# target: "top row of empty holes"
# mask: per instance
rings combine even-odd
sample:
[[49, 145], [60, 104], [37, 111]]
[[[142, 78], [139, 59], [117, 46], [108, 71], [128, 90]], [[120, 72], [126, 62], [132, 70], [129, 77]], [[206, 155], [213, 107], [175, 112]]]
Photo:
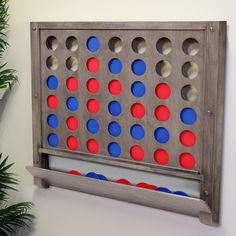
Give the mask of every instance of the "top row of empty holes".
[[[182, 48], [185, 54], [192, 56], [195, 56], [199, 51], [199, 43], [196, 39], [192, 38], [187, 38], [183, 43]], [[172, 50], [172, 44], [169, 38], [163, 37], [158, 40], [156, 46], [158, 52], [163, 55], [168, 55]], [[145, 39], [141, 37], [136, 37], [132, 42], [132, 47], [133, 51], [139, 54], [141, 54], [145, 52], [147, 47]], [[122, 49], [122, 42], [120, 38], [118, 37], [112, 37], [109, 41], [108, 45], [110, 50], [116, 53], [119, 53]], [[66, 42], [66, 46], [68, 50], [72, 51], [76, 51], [78, 48], [78, 40], [73, 36], [71, 36], [67, 38]], [[58, 42], [55, 36], [51, 36], [47, 38], [46, 44], [48, 48], [54, 51], [58, 48]]]

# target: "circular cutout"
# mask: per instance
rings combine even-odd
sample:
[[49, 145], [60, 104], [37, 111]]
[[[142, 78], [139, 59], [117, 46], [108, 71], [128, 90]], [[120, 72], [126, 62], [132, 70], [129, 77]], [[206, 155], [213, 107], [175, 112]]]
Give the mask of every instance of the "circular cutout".
[[156, 119], [160, 121], [165, 121], [169, 120], [170, 116], [170, 112], [168, 107], [164, 105], [159, 105], [161, 106], [156, 107], [155, 112], [154, 111]]
[[122, 65], [121, 61], [117, 58], [114, 58], [110, 60], [108, 64], [109, 71], [113, 74], [120, 74], [122, 70]]
[[108, 87], [109, 91], [112, 95], [116, 96], [120, 94], [122, 90], [122, 84], [117, 80], [113, 80], [109, 82]]
[[117, 182], [116, 183], [127, 185], [131, 185], [131, 183], [126, 179], [119, 179], [115, 181]]
[[181, 133], [179, 138], [181, 143], [185, 146], [187, 147], [191, 147], [195, 145], [196, 141], [196, 137], [194, 133], [193, 132], [189, 130], [186, 130]]
[[100, 106], [99, 102], [95, 99], [90, 99], [89, 101], [88, 99], [87, 105], [87, 109], [91, 114], [95, 114], [99, 112], [100, 108]]
[[74, 72], [78, 70], [78, 60], [76, 58], [72, 56], [73, 57], [69, 57], [66, 61], [66, 65], [67, 69], [73, 71]]
[[161, 83], [157, 85], [155, 90], [156, 96], [160, 99], [161, 99], [165, 100], [169, 98], [171, 94], [171, 89], [167, 83]]
[[79, 104], [76, 98], [74, 97], [69, 97], [66, 102], [67, 108], [72, 112], [76, 111], [78, 109], [79, 105]]
[[78, 121], [74, 116], [70, 116], [67, 120], [67, 123], [66, 121], [68, 129], [72, 131], [76, 131], [78, 129], [79, 125]]
[[135, 38], [132, 42], [132, 47], [133, 51], [139, 54], [141, 54], [145, 52], [146, 50], [146, 42], [142, 37], [139, 37]]
[[181, 90], [181, 95], [183, 99], [190, 102], [194, 102], [197, 98], [198, 91], [197, 90], [193, 85], [185, 85]]
[[160, 61], [156, 64], [156, 71], [158, 75], [164, 78], [168, 78], [166, 77], [170, 76], [172, 70], [172, 66], [171, 65], [168, 61], [164, 60]]
[[165, 187], [157, 187], [156, 191], [168, 193], [172, 193], [173, 192], [169, 189]]
[[184, 65], [182, 67], [182, 72], [185, 77], [191, 79], [193, 79], [197, 77], [199, 71], [199, 67], [198, 66], [195, 62], [191, 61], [184, 63]]
[[169, 155], [167, 151], [163, 149], [157, 149], [154, 153], [154, 160], [155, 160], [157, 164], [162, 165], [167, 165], [169, 161]]
[[52, 114], [50, 114], [47, 119], [47, 122], [50, 128], [57, 128], [59, 124], [59, 121], [56, 115]]
[[196, 163], [195, 160], [194, 156], [192, 154], [188, 153], [182, 153], [179, 158], [179, 162], [182, 167], [186, 169], [192, 169], [194, 168]]
[[79, 144], [78, 139], [74, 136], [69, 136], [67, 139], [67, 145], [69, 149], [73, 150], [77, 150], [79, 146]]
[[143, 127], [141, 125], [137, 124], [136, 124], [132, 126], [130, 130], [130, 133], [132, 137], [136, 140], [141, 140], [143, 139], [145, 135], [145, 131]]
[[108, 127], [108, 131], [110, 135], [116, 137], [120, 136], [120, 135], [122, 131], [121, 127], [119, 123], [115, 121], [114, 121], [110, 123], [109, 123]]
[[192, 38], [189, 38], [184, 41], [182, 46], [184, 53], [190, 56], [195, 56], [199, 51], [199, 43], [196, 39]]
[[54, 56], [49, 56], [46, 61], [46, 66], [47, 64], [48, 69], [52, 70], [56, 70], [58, 67], [58, 59]]
[[134, 103], [131, 107], [131, 113], [134, 118], [138, 119], [142, 119], [145, 115], [145, 107], [140, 103]]
[[133, 83], [131, 87], [131, 91], [134, 96], [137, 97], [141, 97], [145, 95], [146, 91], [145, 85], [141, 82], [139, 81], [137, 81]]
[[69, 37], [68, 37], [66, 41], [66, 45], [67, 49], [73, 52], [77, 50], [78, 48], [78, 41], [76, 37], [72, 36], [71, 36]]
[[142, 76], [146, 71], [146, 65], [144, 61], [140, 59], [138, 59], [134, 61], [133, 62], [131, 66], [132, 71], [135, 75], [140, 76]]
[[139, 161], [143, 160], [144, 156], [144, 150], [142, 149], [143, 148], [137, 145], [133, 145], [135, 146], [132, 146], [130, 150], [130, 154], [133, 160], [138, 161]]
[[99, 89], [100, 89], [100, 85], [97, 79], [93, 78], [92, 78], [88, 80], [87, 83], [87, 88], [90, 93], [94, 94], [98, 93]]
[[154, 136], [157, 142], [164, 144], [168, 142], [170, 137], [169, 133], [167, 129], [163, 127], [160, 127], [156, 129], [154, 133]]
[[72, 92], [76, 92], [79, 86], [78, 80], [74, 77], [69, 77], [66, 82], [66, 85], [69, 91]]
[[98, 59], [94, 57], [88, 59], [86, 64], [87, 66], [88, 71], [92, 73], [97, 73], [99, 71], [100, 67], [100, 63]]
[[96, 141], [98, 140], [93, 139], [89, 139], [87, 142], [87, 148], [90, 153], [95, 154], [99, 152], [100, 148], [100, 146], [98, 142]]
[[95, 134], [99, 131], [100, 127], [100, 126], [97, 120], [95, 119], [91, 119], [87, 121], [87, 126], [86, 124], [87, 129], [90, 133]]
[[121, 148], [119, 144], [115, 142], [113, 142], [108, 145], [108, 150], [109, 154], [113, 157], [119, 157], [121, 154]]
[[51, 36], [47, 38], [46, 43], [47, 48], [54, 51], [58, 48], [58, 42], [56, 37], [55, 36]]
[[192, 108], [186, 107], [188, 108], [185, 108], [181, 111], [180, 116], [182, 122], [187, 125], [191, 125], [195, 123], [197, 119], [197, 115], [196, 111]]
[[48, 136], [47, 141], [48, 139], [48, 144], [52, 147], [57, 147], [59, 143], [59, 139], [57, 135], [53, 133], [50, 133]]
[[57, 108], [59, 104], [59, 102], [56, 96], [55, 95], [52, 95], [48, 96], [47, 100], [47, 104], [49, 108], [54, 110], [57, 109]]
[[108, 44], [109, 48], [112, 52], [119, 53], [122, 49], [122, 42], [120, 38], [118, 37], [113, 37], [109, 40]]
[[47, 80], [47, 85], [50, 90], [56, 90], [58, 87], [58, 80], [56, 76], [52, 75], [48, 77]]
[[113, 116], [119, 116], [121, 114], [122, 110], [122, 108], [119, 102], [117, 101], [113, 101], [109, 103], [108, 107], [109, 113]]
[[171, 39], [169, 39], [165, 37], [161, 38], [157, 41], [157, 42], [156, 46], [157, 50], [160, 54], [165, 55], [169, 54], [172, 50], [172, 44], [170, 40]]
[[87, 42], [87, 46], [88, 50], [92, 52], [96, 52], [98, 51], [100, 47], [100, 43], [99, 39], [95, 36], [92, 36], [88, 38]]

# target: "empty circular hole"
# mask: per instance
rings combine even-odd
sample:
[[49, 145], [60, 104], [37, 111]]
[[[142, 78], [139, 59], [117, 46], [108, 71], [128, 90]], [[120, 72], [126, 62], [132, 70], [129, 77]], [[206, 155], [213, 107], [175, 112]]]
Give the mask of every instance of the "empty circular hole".
[[54, 51], [56, 50], [58, 46], [58, 42], [55, 36], [51, 36], [47, 38], [46, 43], [47, 48]]
[[146, 50], [146, 42], [142, 37], [139, 37], [135, 38], [132, 42], [132, 47], [133, 51], [139, 54], [141, 54], [145, 52]]
[[196, 39], [192, 38], [187, 38], [189, 39], [186, 39], [183, 43], [182, 47], [185, 54], [192, 56], [195, 56], [199, 51], [199, 43]]
[[190, 61], [185, 63], [184, 64], [182, 67], [182, 72], [185, 77], [190, 79], [194, 79], [198, 74], [199, 70], [198, 65], [194, 62]]
[[159, 61], [156, 65], [156, 71], [158, 75], [164, 78], [168, 77], [171, 73], [172, 68], [171, 64], [167, 61], [165, 60], [161, 60], [163, 61]]
[[197, 90], [193, 85], [185, 85], [181, 90], [181, 95], [184, 100], [191, 102], [195, 101], [197, 98], [198, 91]]
[[66, 42], [66, 46], [68, 50], [72, 51], [76, 51], [78, 48], [78, 40], [73, 36], [71, 36], [67, 38]]
[[69, 57], [66, 61], [66, 65], [68, 69], [69, 70], [70, 70], [74, 72], [78, 69], [78, 61], [75, 57], [71, 56], [73, 57]]
[[164, 37], [162, 38], [160, 38], [157, 42], [156, 46], [157, 50], [160, 54], [166, 55], [170, 53], [172, 49], [172, 44], [170, 40], [168, 38]]
[[46, 61], [46, 66], [47, 64], [48, 69], [52, 70], [56, 70], [58, 67], [58, 59], [54, 56], [49, 56]]
[[118, 37], [112, 37], [109, 41], [108, 45], [110, 50], [113, 52], [118, 53], [122, 50], [122, 42], [120, 38]]

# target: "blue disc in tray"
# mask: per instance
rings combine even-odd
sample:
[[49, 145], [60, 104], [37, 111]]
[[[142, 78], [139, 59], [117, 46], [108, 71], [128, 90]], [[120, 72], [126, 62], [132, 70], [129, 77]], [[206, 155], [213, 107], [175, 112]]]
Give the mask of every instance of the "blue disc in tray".
[[74, 97], [69, 97], [67, 100], [66, 104], [68, 109], [73, 112], [74, 110], [75, 112], [78, 108], [79, 104], [76, 98]]
[[47, 80], [47, 85], [50, 90], [56, 90], [58, 86], [58, 80], [56, 76], [52, 75], [48, 77]]
[[90, 172], [85, 175], [85, 176], [89, 178], [98, 179], [99, 179], [98, 175], [94, 172]]
[[100, 126], [97, 120], [95, 119], [91, 119], [87, 121], [87, 129], [90, 133], [95, 134], [99, 131]]
[[169, 133], [167, 129], [163, 127], [160, 127], [156, 129], [154, 133], [154, 136], [157, 142], [158, 141], [160, 143], [164, 144], [168, 142], [170, 137]]
[[173, 192], [169, 189], [165, 187], [157, 187], [156, 191], [158, 191], [167, 193], [171, 193]]
[[119, 116], [121, 114], [122, 110], [122, 108], [119, 102], [117, 101], [111, 101], [108, 106], [109, 113], [113, 116]]
[[89, 51], [93, 52], [97, 52], [99, 50], [100, 46], [100, 42], [98, 38], [94, 36], [91, 36], [87, 41], [87, 47]]
[[140, 59], [138, 59], [134, 61], [133, 62], [131, 66], [132, 71], [135, 75], [140, 76], [142, 76], [146, 71], [146, 65], [144, 61]]
[[111, 136], [118, 137], [121, 133], [121, 127], [119, 123], [115, 121], [111, 122], [108, 126], [108, 130]]
[[192, 108], [186, 107], [188, 108], [185, 108], [181, 111], [180, 116], [182, 122], [187, 125], [191, 125], [195, 123], [197, 119], [197, 115], [196, 111]]
[[121, 153], [121, 148], [119, 144], [115, 142], [113, 142], [108, 145], [108, 150], [109, 154], [113, 157], [119, 157]]
[[109, 71], [113, 74], [120, 74], [122, 70], [122, 64], [121, 62], [118, 58], [114, 58], [110, 60], [108, 65]]
[[188, 194], [183, 191], [175, 191], [174, 194], [182, 196], [184, 196], [188, 197]]
[[97, 174], [97, 175], [101, 181], [102, 180], [108, 181], [107, 177], [101, 174]]
[[131, 87], [131, 91], [134, 96], [137, 97], [141, 97], [145, 95], [146, 91], [145, 85], [140, 81], [137, 81], [133, 83]]
[[137, 124], [136, 124], [132, 126], [130, 130], [130, 133], [133, 138], [137, 140], [141, 140], [143, 139], [145, 135], [145, 131], [143, 127], [141, 125]]

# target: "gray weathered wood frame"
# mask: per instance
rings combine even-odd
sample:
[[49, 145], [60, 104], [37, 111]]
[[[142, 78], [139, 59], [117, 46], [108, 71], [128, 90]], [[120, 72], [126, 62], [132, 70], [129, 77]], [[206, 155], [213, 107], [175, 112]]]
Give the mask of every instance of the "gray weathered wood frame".
[[[42, 187], [46, 187], [52, 185], [108, 197], [173, 211], [195, 216], [199, 216], [201, 221], [206, 224], [213, 225], [219, 224], [221, 165], [223, 127], [224, 87], [225, 61], [226, 22], [32, 22], [31, 27], [32, 69], [32, 98], [33, 120], [33, 167], [27, 167], [34, 177], [35, 184]], [[62, 150], [55, 150], [43, 147], [43, 134], [42, 136], [43, 123], [41, 119], [42, 108], [41, 65], [40, 35], [41, 31], [50, 29], [57, 30], [74, 30], [78, 29], [93, 30], [105, 29], [108, 30], [148, 30], [203, 31], [205, 36], [204, 46], [205, 54], [204, 60], [205, 64], [203, 90], [204, 101], [202, 113], [202, 124], [203, 129], [202, 142], [202, 153], [203, 159], [200, 171], [195, 171], [191, 172], [176, 168], [165, 168], [134, 164], [127, 161], [116, 162], [115, 165], [163, 174], [198, 180], [201, 184], [201, 199], [181, 198], [167, 194], [156, 193], [152, 193], [148, 190], [138, 189], [132, 187], [122, 186], [111, 183], [101, 183], [96, 180], [88, 180], [82, 177], [71, 176], [55, 171], [49, 170], [48, 163], [48, 155], [50, 154], [84, 160], [92, 160], [87, 153], [78, 153]], [[114, 162], [110, 161], [103, 157], [93, 159], [99, 163], [107, 163], [114, 166]], [[137, 194], [141, 197], [132, 199], [132, 197]], [[97, 190], [98, 184], [101, 191]]]

